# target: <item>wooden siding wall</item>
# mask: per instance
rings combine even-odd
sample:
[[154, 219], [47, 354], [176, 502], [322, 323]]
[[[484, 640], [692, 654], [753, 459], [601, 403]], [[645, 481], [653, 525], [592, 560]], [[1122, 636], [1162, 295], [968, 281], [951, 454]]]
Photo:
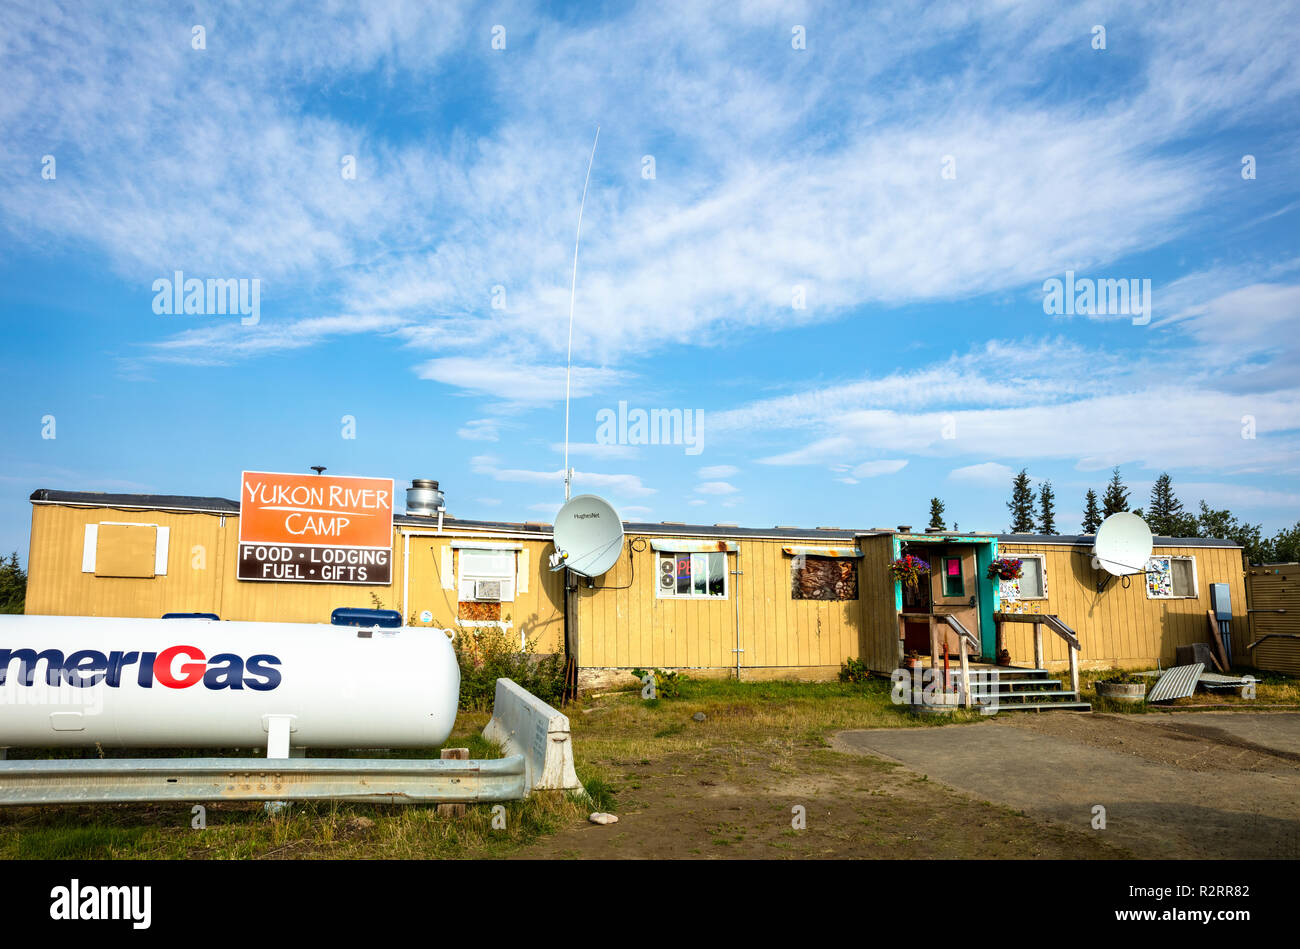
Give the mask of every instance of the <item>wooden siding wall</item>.
[[[1211, 607], [1209, 585], [1217, 582], [1228, 583], [1235, 617], [1231, 625], [1234, 658], [1242, 657], [1247, 638], [1245, 586], [1240, 548], [1157, 547], [1156, 555], [1191, 556], [1196, 560], [1196, 598], [1147, 599], [1142, 577], [1133, 577], [1127, 590], [1116, 577], [1101, 594], [1096, 591], [1098, 573], [1092, 569], [1089, 548], [1058, 545], [1031, 545], [1001, 542], [998, 555], [1009, 558], [1033, 552], [1045, 555], [1047, 599], [1020, 601], [1026, 611], [1054, 613], [1078, 633], [1082, 647], [1080, 661], [1084, 667], [1133, 667], [1154, 665], [1157, 659], [1166, 665], [1174, 663], [1176, 646], [1208, 641], [1209, 631], [1206, 614]], [[1010, 652], [1013, 665], [1027, 665], [1033, 662], [1033, 625], [1007, 622], [1003, 626], [1004, 645]], [[1056, 669], [1069, 663], [1066, 644], [1057, 636], [1044, 629], [1044, 661]]]
[[[401, 529], [396, 527], [391, 585], [358, 585], [266, 582], [236, 580], [239, 517], [211, 514], [34, 505], [26, 612], [33, 614], [158, 617], [167, 612], [214, 612], [224, 620], [328, 623], [333, 609], [344, 606], [402, 609], [403, 547]], [[81, 572], [85, 525], [103, 521], [153, 523], [171, 528], [166, 575], [152, 578], [109, 578]], [[529, 581], [527, 593], [517, 593], [515, 602], [502, 604], [502, 612], [544, 652], [563, 649], [562, 580], [544, 568], [551, 542], [527, 539], [520, 541], [528, 551]], [[452, 538], [415, 536], [410, 539], [412, 567], [407, 622], [427, 608], [434, 614], [432, 625], [449, 626], [456, 615], [455, 590], [443, 590], [440, 576], [441, 550]]]
[[[519, 592], [517, 583], [514, 601], [500, 603], [501, 620], [512, 624], [507, 632], [518, 642], [521, 632], [525, 640], [533, 644], [534, 651], [542, 653], [562, 652], [564, 647], [563, 620], [563, 573], [549, 571], [547, 561], [554, 548], [549, 541], [523, 540], [500, 538], [509, 542], [521, 542], [527, 557], [527, 591]], [[411, 536], [409, 540], [410, 556], [410, 579], [408, 621], [411, 625], [430, 625], [442, 628], [453, 627], [458, 612], [456, 588], [444, 589], [441, 573], [444, 548], [450, 548], [451, 539], [446, 537]], [[424, 624], [419, 621], [419, 614], [426, 610], [433, 614], [432, 623]], [[472, 634], [472, 628], [463, 630], [461, 634]], [[452, 569], [458, 569], [458, 563], [454, 560]], [[397, 590], [400, 597], [400, 577]], [[453, 551], [454, 558], [460, 555]]]
[[889, 672], [899, 667], [899, 626], [895, 597], [895, 584], [888, 573], [888, 565], [892, 558], [892, 535], [860, 536], [857, 546], [863, 551], [859, 582], [864, 602], [863, 616], [866, 627], [866, 647], [861, 656], [871, 670]]
[[726, 599], [658, 598], [656, 553], [649, 548], [623, 556], [614, 569], [597, 581], [594, 591], [581, 581], [576, 599], [580, 661], [582, 667], [607, 668], [640, 667], [734, 669], [736, 664], [736, 604], [732, 598], [739, 594], [741, 666], [747, 669], [818, 669], [830, 675], [846, 658], [864, 656], [873, 667], [887, 658], [891, 669], [895, 662], [884, 629], [895, 626], [892, 593], [880, 556], [888, 557], [888, 538], [862, 538], [871, 542], [858, 564], [859, 599], [848, 601], [795, 600], [791, 593], [791, 557], [782, 551], [788, 540], [739, 540], [739, 553], [728, 553], [728, 595]]
[[[1285, 614], [1257, 612], [1250, 614], [1250, 642], [1270, 633], [1300, 634], [1300, 564], [1281, 564], [1272, 566], [1255, 566], [1250, 568], [1247, 578], [1247, 590], [1251, 609], [1264, 610], [1285, 609]], [[1255, 649], [1254, 663], [1258, 668], [1300, 676], [1300, 640], [1270, 640]]]
[[[859, 536], [857, 601], [798, 601], [791, 597], [791, 558], [782, 551], [788, 540], [739, 540], [739, 554], [727, 553], [729, 570], [742, 569], [743, 576], [729, 575], [726, 600], [658, 599], [655, 554], [649, 547], [634, 553], [635, 581], [626, 550], [616, 566], [591, 589], [581, 581], [574, 601], [580, 665], [591, 668], [735, 668], [737, 594], [743, 669], [816, 670], [819, 677], [831, 677], [846, 658], [861, 657], [871, 670], [890, 671], [897, 665], [898, 633], [893, 584], [885, 569], [892, 552], [889, 534]], [[339, 605], [402, 609], [403, 547], [400, 529], [394, 531], [393, 583], [386, 587], [236, 581], [238, 516], [34, 504], [26, 608], [28, 613], [156, 617], [166, 612], [215, 612], [224, 619], [324, 623]], [[1228, 582], [1237, 619], [1232, 622], [1234, 657], [1245, 658], [1244, 647], [1253, 637], [1245, 619], [1245, 579], [1239, 549], [1160, 548], [1158, 552], [1196, 557], [1197, 598], [1151, 601], [1136, 577], [1127, 590], [1114, 580], [1101, 595], [1085, 548], [1002, 543], [1000, 554], [1045, 554], [1048, 600], [1034, 602], [1042, 613], [1056, 613], [1080, 634], [1085, 666], [1138, 666], [1172, 662], [1177, 645], [1206, 641], [1210, 582]], [[102, 521], [156, 523], [170, 528], [167, 576], [152, 578], [105, 578], [81, 571], [85, 524]], [[546, 568], [550, 541], [496, 537], [521, 543], [528, 552], [528, 590], [502, 606], [502, 615], [543, 653], [563, 650], [563, 576]], [[456, 614], [455, 592], [441, 585], [442, 550], [451, 537], [412, 536], [408, 622], [426, 608], [433, 613], [433, 625], [448, 626]], [[1015, 663], [1032, 662], [1032, 625], [1004, 624], [1004, 637]], [[1261, 647], [1259, 660], [1281, 670], [1300, 650], [1287, 643]], [[1045, 659], [1054, 666], [1067, 663], [1064, 642], [1045, 634]], [[1300, 622], [1300, 605], [1294, 605], [1298, 567], [1290, 567], [1286, 623]], [[1266, 596], [1257, 583], [1255, 598]]]

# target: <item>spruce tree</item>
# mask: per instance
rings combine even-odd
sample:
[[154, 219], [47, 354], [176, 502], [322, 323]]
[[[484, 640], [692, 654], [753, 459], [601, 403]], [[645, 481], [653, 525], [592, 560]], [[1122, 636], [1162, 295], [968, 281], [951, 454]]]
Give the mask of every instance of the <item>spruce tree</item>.
[[1113, 470], [1112, 478], [1107, 487], [1102, 500], [1103, 504], [1103, 519], [1115, 513], [1129, 511], [1128, 499], [1129, 489], [1124, 485], [1120, 475], [1120, 470], [1117, 465]]
[[1158, 477], [1152, 488], [1146, 518], [1153, 534], [1160, 536], [1175, 537], [1188, 536], [1195, 528], [1195, 518], [1184, 510], [1183, 504], [1174, 493], [1170, 476], [1165, 472]]
[[1050, 481], [1045, 481], [1040, 485], [1039, 498], [1039, 533], [1053, 535], [1058, 533], [1055, 522], [1054, 500], [1055, 496]]
[[1098, 506], [1097, 496], [1094, 490], [1088, 489], [1085, 498], [1085, 508], [1082, 526], [1082, 533], [1088, 535], [1095, 535], [1102, 519]]
[[20, 565], [17, 552], [14, 552], [8, 560], [0, 556], [0, 613], [23, 613], [24, 609], [27, 580], [27, 575]]
[[1035, 526], [1034, 496], [1026, 469], [1022, 468], [1013, 481], [1012, 499], [1006, 504], [1012, 515], [1010, 533], [1034, 533]]
[[945, 510], [945, 506], [941, 499], [937, 498], [930, 499], [930, 520], [928, 526], [930, 528], [940, 530], [945, 530], [946, 526], [943, 517]]

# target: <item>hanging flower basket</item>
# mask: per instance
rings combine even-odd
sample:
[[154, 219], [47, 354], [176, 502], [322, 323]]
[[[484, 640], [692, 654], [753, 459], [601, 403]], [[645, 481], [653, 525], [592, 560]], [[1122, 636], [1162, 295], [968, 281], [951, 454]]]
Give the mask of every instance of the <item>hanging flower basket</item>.
[[1022, 560], [1016, 559], [999, 558], [990, 562], [986, 575], [989, 580], [1004, 580], [1008, 581], [1018, 579], [1022, 576]]
[[914, 588], [918, 585], [920, 577], [928, 573], [930, 569], [928, 561], [911, 555], [907, 555], [889, 563], [888, 568], [891, 575], [895, 581], [900, 581], [909, 587]]

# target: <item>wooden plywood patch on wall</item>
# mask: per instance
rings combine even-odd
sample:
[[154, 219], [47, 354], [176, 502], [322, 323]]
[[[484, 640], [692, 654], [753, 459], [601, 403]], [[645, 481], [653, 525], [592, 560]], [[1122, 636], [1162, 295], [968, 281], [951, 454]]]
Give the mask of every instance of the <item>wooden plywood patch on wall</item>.
[[153, 578], [155, 574], [155, 547], [157, 540], [157, 527], [141, 525], [121, 525], [103, 523], [99, 525], [96, 545], [94, 573], [96, 577], [131, 578]]

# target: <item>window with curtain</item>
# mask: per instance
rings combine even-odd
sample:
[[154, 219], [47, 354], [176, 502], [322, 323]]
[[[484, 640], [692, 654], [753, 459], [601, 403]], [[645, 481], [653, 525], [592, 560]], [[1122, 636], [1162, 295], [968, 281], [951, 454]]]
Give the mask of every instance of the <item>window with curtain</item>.
[[657, 595], [661, 598], [725, 599], [728, 595], [728, 573], [726, 552], [659, 552], [657, 556]]

